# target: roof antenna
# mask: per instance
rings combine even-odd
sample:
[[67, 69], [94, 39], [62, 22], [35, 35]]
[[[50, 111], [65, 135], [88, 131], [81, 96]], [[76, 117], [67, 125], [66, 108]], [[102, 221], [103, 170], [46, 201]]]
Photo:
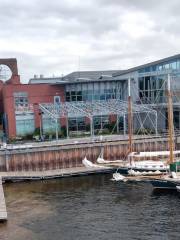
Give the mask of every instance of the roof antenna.
[[80, 78], [80, 54], [78, 57], [78, 78]]

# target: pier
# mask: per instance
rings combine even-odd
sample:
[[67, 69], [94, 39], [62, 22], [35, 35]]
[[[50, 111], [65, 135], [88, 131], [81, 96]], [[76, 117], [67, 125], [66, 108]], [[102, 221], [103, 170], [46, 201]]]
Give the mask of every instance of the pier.
[[7, 219], [7, 213], [5, 200], [3, 188], [2, 183], [2, 179], [0, 176], [0, 221], [6, 221]]
[[113, 172], [115, 168], [114, 167], [94, 168], [95, 167], [90, 168], [82, 167], [73, 167], [75, 168], [58, 169], [54, 170], [36, 171], [24, 171], [14, 172], [16, 171], [8, 172], [1, 172], [0, 175], [3, 182], [10, 181], [18, 181], [35, 180], [39, 180], [50, 179], [67, 177], [74, 176], [79, 176], [96, 174], [109, 173]]

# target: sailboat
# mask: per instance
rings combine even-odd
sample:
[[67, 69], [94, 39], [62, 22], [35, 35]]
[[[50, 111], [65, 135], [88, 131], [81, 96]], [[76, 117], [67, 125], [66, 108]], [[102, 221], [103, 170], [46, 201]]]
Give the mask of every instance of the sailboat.
[[166, 176], [164, 176], [159, 179], [154, 179], [150, 181], [154, 188], [163, 189], [175, 189], [173, 190], [179, 189], [180, 183], [180, 176], [178, 173], [180, 170], [180, 161], [175, 160], [174, 157], [174, 132], [173, 117], [173, 113], [172, 96], [170, 84], [170, 74], [168, 74], [168, 89], [167, 93], [168, 97], [168, 121], [169, 141], [169, 159], [170, 171], [168, 175]]

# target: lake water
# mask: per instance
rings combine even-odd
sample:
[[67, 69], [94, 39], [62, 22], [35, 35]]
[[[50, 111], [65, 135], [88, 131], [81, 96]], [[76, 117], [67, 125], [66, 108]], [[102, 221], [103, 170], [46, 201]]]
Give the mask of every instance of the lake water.
[[180, 240], [180, 196], [176, 193], [154, 193], [150, 184], [146, 183], [122, 183], [110, 181], [111, 175], [91, 175], [93, 176], [76, 177], [44, 181], [7, 184], [4, 185], [8, 214], [8, 222], [0, 225], [0, 239], [5, 240], [101, 240], [114, 240], [118, 239], [127, 240], [176, 240]]

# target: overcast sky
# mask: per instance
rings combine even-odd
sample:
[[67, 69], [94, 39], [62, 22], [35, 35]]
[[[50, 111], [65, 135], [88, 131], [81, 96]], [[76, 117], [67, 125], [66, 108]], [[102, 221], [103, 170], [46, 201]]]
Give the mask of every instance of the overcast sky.
[[17, 58], [19, 71], [22, 82], [27, 82], [35, 74], [43, 74], [47, 76], [67, 74], [73, 71], [82, 70], [121, 70], [172, 55], [180, 53], [180, 0], [174, 0], [92, 0], [20, 0], [16, 1], [12, 0], [0, 0], [0, 58], [13, 57]]

